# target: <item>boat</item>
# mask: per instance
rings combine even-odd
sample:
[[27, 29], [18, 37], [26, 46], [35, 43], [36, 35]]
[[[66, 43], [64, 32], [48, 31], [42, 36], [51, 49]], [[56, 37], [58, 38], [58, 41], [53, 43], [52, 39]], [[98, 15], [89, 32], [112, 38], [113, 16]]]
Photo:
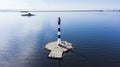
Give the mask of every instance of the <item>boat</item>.
[[20, 16], [35, 16], [35, 14], [27, 13], [29, 14], [23, 14]]

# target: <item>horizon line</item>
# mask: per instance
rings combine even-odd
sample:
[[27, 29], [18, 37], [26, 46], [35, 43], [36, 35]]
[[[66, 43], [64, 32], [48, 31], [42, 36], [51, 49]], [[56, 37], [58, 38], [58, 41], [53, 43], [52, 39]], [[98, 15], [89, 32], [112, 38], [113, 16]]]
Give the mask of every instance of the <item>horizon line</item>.
[[120, 12], [120, 9], [113, 9], [109, 10], [101, 9], [67, 9], [65, 10], [66, 9], [62, 10], [42, 10], [38, 9], [40, 10], [36, 9], [31, 9], [33, 10], [27, 9], [0, 9], [0, 12]]

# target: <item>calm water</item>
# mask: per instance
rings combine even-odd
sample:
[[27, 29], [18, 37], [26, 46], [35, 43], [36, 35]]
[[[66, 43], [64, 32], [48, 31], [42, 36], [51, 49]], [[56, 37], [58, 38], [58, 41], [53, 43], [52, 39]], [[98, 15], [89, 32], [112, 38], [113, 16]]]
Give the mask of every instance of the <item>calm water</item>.
[[[15, 12], [17, 13], [0, 12], [0, 67], [120, 67], [120, 13], [105, 12], [99, 13], [101, 12], [77, 12], [79, 13], [71, 12], [66, 13], [62, 12], [50, 13], [49, 12], [41, 13], [33, 13], [37, 15], [36, 16], [28, 17], [19, 16], [22, 14], [20, 13]], [[74, 47], [74, 50], [67, 53], [62, 60], [51, 59], [47, 58], [48, 52], [42, 47], [49, 42], [54, 41], [57, 39], [57, 20], [58, 16], [60, 16], [62, 20], [62, 40], [64, 40], [72, 42]]]

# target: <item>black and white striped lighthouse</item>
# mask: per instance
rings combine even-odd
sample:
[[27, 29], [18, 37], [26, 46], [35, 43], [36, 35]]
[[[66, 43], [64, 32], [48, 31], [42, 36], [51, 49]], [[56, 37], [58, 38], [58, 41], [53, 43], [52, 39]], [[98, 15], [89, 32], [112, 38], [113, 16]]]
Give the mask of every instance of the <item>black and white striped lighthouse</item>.
[[61, 25], [61, 19], [62, 18], [58, 17], [58, 36], [57, 43], [60, 47], [61, 45], [61, 27], [60, 29]]
[[57, 41], [51, 42], [45, 45], [45, 47], [47, 50], [51, 50], [48, 56], [48, 57], [52, 58], [61, 59], [63, 57], [63, 53], [69, 50], [73, 49], [72, 44], [66, 41], [61, 41], [61, 19], [62, 18], [58, 17], [58, 33], [57, 37], [58, 35]]

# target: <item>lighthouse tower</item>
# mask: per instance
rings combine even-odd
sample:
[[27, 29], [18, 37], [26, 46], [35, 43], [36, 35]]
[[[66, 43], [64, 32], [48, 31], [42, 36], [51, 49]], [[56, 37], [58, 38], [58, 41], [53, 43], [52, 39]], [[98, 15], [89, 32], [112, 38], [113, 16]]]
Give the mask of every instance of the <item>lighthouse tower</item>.
[[62, 18], [58, 17], [58, 37], [57, 42], [58, 46], [61, 46], [61, 19]]
[[48, 50], [50, 50], [50, 52], [48, 56], [48, 57], [53, 58], [58, 58], [58, 59], [63, 57], [63, 53], [69, 50], [73, 49], [72, 45], [73, 44], [66, 41], [62, 41], [61, 43], [61, 19], [62, 18], [58, 17], [58, 36], [57, 34], [58, 38], [57, 36], [57, 41], [51, 42], [45, 45], [45, 48]]

